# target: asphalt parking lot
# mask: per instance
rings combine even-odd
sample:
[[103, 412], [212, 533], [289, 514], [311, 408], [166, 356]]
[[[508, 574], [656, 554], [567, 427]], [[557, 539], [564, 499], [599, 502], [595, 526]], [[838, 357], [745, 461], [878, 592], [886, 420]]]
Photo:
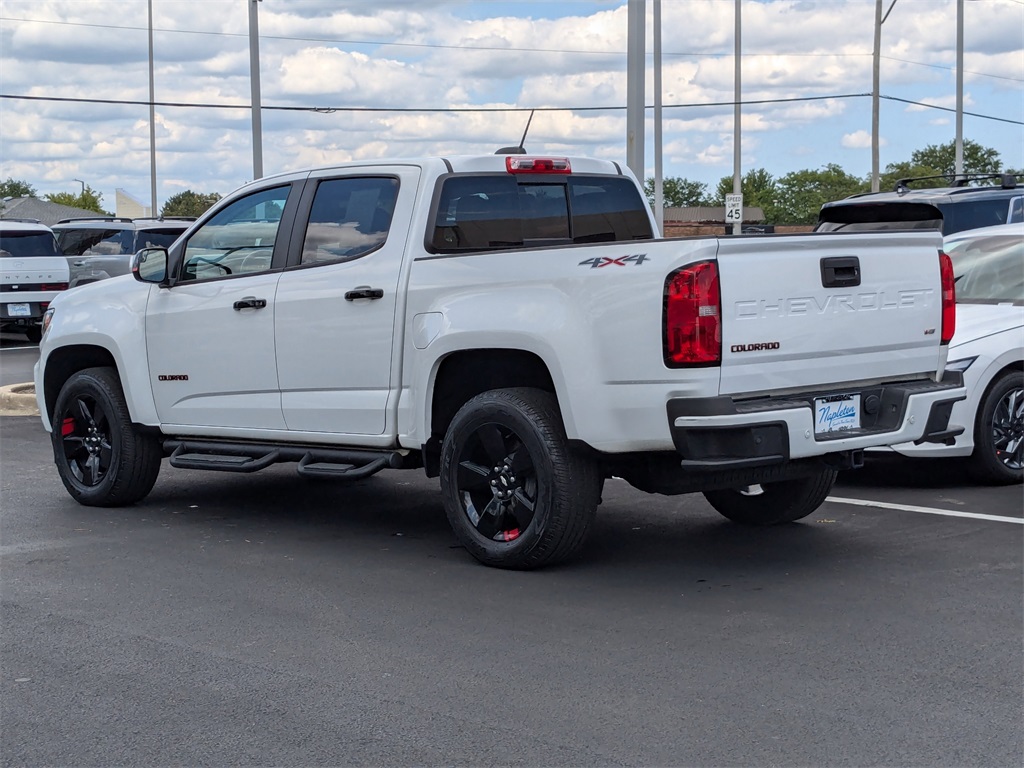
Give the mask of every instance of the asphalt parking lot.
[[1021, 488], [974, 488], [950, 465], [880, 460], [842, 479], [831, 500], [801, 525], [750, 531], [725, 522], [698, 495], [669, 498], [644, 495], [615, 480], [608, 483], [596, 531], [582, 560], [531, 574], [482, 568], [457, 546], [444, 518], [436, 483], [417, 472], [387, 472], [356, 483], [309, 482], [284, 465], [248, 477], [165, 468], [151, 496], [132, 509], [87, 509], [70, 500], [58, 480], [45, 433], [35, 417], [0, 418], [2, 627], [1, 761], [5, 765], [842, 765], [1006, 766], [1024, 764], [1023, 543]]

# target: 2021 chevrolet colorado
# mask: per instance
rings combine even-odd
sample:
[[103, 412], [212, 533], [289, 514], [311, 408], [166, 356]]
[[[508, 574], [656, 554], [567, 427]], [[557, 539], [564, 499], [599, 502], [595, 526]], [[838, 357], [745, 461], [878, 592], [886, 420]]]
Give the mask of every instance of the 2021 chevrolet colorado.
[[454, 532], [470, 553], [487, 565], [534, 568], [578, 553], [593, 523], [605, 478], [617, 475], [643, 491], [666, 494], [701, 492], [727, 519], [760, 526], [797, 520], [815, 511], [830, 491], [838, 469], [858, 466], [865, 447], [951, 439], [961, 428], [948, 424], [951, 405], [964, 396], [959, 374], [942, 371], [955, 317], [952, 270], [937, 231], [660, 239], [635, 178], [612, 161], [510, 155], [357, 163], [267, 177], [220, 200], [170, 248], [137, 253], [133, 276], [114, 278], [61, 295], [51, 306], [34, 379], [43, 423], [51, 432], [57, 469], [69, 493], [82, 504], [103, 506], [135, 503], [151, 491], [164, 458], [174, 467], [249, 472], [283, 461], [297, 462], [300, 474], [359, 479], [385, 468], [421, 468], [440, 479], [444, 506]]

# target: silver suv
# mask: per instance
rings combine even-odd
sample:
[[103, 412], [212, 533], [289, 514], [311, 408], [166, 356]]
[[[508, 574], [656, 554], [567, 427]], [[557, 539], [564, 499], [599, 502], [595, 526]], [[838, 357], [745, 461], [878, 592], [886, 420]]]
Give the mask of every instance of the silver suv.
[[94, 217], [62, 220], [53, 227], [60, 249], [68, 259], [70, 270], [70, 288], [130, 272], [131, 256], [141, 249], [148, 247], [169, 247], [196, 219], [189, 217], [137, 218]]

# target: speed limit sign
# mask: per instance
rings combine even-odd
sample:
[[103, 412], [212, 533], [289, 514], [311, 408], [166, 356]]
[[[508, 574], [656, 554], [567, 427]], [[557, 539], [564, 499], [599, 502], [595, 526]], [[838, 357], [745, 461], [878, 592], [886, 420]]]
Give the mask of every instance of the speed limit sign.
[[742, 223], [743, 194], [725, 194], [725, 215], [724, 219], [726, 224], [738, 224]]

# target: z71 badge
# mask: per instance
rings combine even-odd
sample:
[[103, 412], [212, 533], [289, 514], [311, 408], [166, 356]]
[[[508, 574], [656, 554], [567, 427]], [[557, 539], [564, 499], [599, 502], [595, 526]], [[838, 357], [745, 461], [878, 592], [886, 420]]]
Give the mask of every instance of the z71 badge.
[[635, 254], [617, 258], [607, 257], [596, 257], [579, 262], [579, 266], [589, 265], [592, 268], [603, 268], [611, 265], [620, 266], [626, 266], [630, 263], [637, 266], [643, 264], [648, 258], [646, 254]]

